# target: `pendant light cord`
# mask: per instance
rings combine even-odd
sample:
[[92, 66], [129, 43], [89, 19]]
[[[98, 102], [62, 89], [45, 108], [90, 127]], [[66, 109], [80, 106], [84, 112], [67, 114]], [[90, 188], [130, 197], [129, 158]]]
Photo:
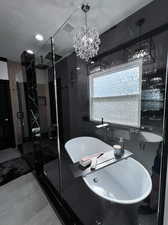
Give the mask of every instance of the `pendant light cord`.
[[83, 12], [85, 13], [85, 21], [86, 31], [87, 29], [87, 12]]

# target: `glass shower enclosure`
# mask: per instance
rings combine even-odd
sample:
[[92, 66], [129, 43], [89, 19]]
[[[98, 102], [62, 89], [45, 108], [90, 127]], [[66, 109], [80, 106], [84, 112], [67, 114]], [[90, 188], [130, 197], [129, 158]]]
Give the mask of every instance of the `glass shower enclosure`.
[[[161, 225], [163, 217], [164, 193], [167, 152], [166, 148], [167, 144], [166, 136], [167, 116], [167, 52], [168, 46], [167, 41], [168, 31], [152, 32], [145, 36], [143, 41], [152, 40], [153, 45], [151, 55], [148, 59], [141, 59], [139, 72], [128, 75], [128, 70], [138, 62], [132, 61], [130, 56], [134, 51], [139, 39], [132, 41], [113, 49], [106, 54], [102, 54], [87, 63], [76, 56], [73, 50], [73, 37], [76, 27], [72, 26], [81, 14], [80, 10], [76, 9], [56, 32], [35, 54], [35, 70], [37, 82], [37, 90], [40, 131], [40, 141], [41, 149], [39, 158], [42, 158], [42, 172], [57, 194], [68, 206], [78, 218], [81, 224], [88, 225], [98, 224], [109, 225]], [[72, 154], [64, 146], [70, 140], [74, 140], [75, 145], [79, 137], [95, 138], [106, 144], [110, 149], [113, 145], [120, 144], [121, 137], [125, 148], [134, 154], [130, 159], [113, 164], [108, 167], [110, 171], [100, 176], [103, 169], [94, 172], [93, 189], [86, 183], [87, 177], [75, 177], [73, 171], [73, 155], [78, 155], [81, 151], [83, 143], [79, 143]], [[113, 181], [116, 179], [117, 190], [127, 187], [132, 190], [137, 187], [136, 182], [142, 185], [140, 174], [135, 172], [135, 182], [126, 179], [132, 162], [138, 162], [150, 176], [152, 187], [150, 194], [140, 201], [133, 203], [125, 203], [110, 201], [118, 192], [114, 193]], [[27, 149], [32, 149], [32, 155], [26, 152], [31, 162], [33, 158], [33, 147], [25, 147], [32, 145], [32, 141], [24, 143], [23, 152]], [[108, 125], [102, 128], [96, 128], [101, 124], [102, 116]], [[116, 198], [125, 200], [124, 190], [121, 190], [122, 196], [115, 196]], [[135, 91], [136, 77], [140, 84]], [[62, 37], [66, 39], [67, 46], [63, 46]], [[136, 119], [135, 113], [139, 120], [131, 124], [132, 118]], [[94, 80], [93, 88], [94, 94], [92, 93], [91, 88]], [[122, 174], [121, 166], [126, 169]], [[86, 156], [93, 154], [86, 151]], [[107, 194], [109, 199], [103, 198]], [[125, 24], [122, 29], [124, 30], [127, 25]], [[97, 79], [101, 77], [101, 83]], [[109, 181], [106, 187], [105, 181]], [[130, 200], [133, 196], [127, 196]], [[120, 73], [121, 78], [117, 79]], [[66, 47], [70, 44], [71, 48]]]

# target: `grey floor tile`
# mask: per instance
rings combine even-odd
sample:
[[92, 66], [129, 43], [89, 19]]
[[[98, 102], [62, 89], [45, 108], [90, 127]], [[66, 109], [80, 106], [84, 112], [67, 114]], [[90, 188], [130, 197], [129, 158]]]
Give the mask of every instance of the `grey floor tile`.
[[0, 188], [0, 225], [41, 225], [45, 224], [50, 225], [61, 225], [61, 223], [48, 201], [41, 188], [32, 174], [30, 173], [15, 180], [1, 187]]

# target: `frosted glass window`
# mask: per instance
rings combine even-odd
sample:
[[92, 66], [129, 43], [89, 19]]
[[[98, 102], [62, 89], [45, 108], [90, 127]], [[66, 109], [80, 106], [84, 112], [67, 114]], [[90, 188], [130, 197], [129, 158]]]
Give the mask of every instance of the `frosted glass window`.
[[142, 61], [137, 61], [125, 64], [112, 68], [112, 69], [90, 75], [90, 119], [94, 121], [101, 121], [102, 116], [104, 119], [104, 121], [116, 124], [131, 126], [136, 127], [140, 127], [140, 122], [141, 100], [141, 90], [142, 68]]

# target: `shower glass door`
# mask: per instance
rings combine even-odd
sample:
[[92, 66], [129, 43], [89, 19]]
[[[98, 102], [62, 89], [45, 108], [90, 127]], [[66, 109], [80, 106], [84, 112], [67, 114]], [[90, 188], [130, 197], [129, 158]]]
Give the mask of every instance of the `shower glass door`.
[[[97, 121], [93, 121], [90, 114], [91, 110], [90, 101], [92, 97], [90, 89], [92, 77], [96, 77], [101, 76], [101, 74], [118, 67], [123, 67], [131, 62], [134, 63], [132, 59], [138, 43], [133, 42], [112, 51], [86, 63], [76, 56], [73, 50], [73, 37], [75, 30], [80, 24], [77, 19], [81, 16], [80, 10], [76, 10], [66, 21], [41, 49], [36, 56], [36, 68], [39, 111], [42, 142], [43, 167], [45, 175], [56, 191], [66, 203], [71, 208], [82, 224], [87, 225], [99, 224], [108, 225], [160, 225], [160, 208], [163, 202], [161, 179], [162, 172], [161, 169], [164, 153], [163, 143], [165, 98], [167, 76], [166, 72], [167, 62], [167, 52], [168, 46], [167, 42], [168, 32], [166, 31], [159, 33], [152, 32], [149, 38], [153, 44], [152, 50], [146, 59], [142, 59], [141, 67], [142, 77], [140, 85], [141, 99], [140, 103], [141, 107], [138, 115], [140, 120], [140, 125], [134, 126], [129, 125], [123, 124], [122, 119], [125, 114], [129, 114], [132, 98], [123, 92], [120, 83], [123, 82], [128, 88], [133, 89], [131, 85], [134, 82], [128, 82], [126, 72], [121, 78], [121, 82], [116, 82], [115, 85], [120, 93], [120, 95], [114, 96], [114, 81], [110, 92], [111, 96], [104, 96], [104, 89], [109, 88], [109, 84], [103, 83], [99, 98], [95, 99], [96, 108], [96, 112], [100, 117]], [[88, 152], [89, 146], [87, 149], [81, 138], [79, 143], [75, 139], [73, 149], [70, 150], [64, 146], [68, 141], [78, 137], [96, 138], [106, 144], [112, 150], [113, 145], [121, 143], [121, 137], [124, 142], [124, 148], [133, 153], [132, 159], [124, 160], [99, 171], [94, 171], [94, 176], [76, 177], [73, 171], [74, 162], [73, 157], [87, 156], [99, 150], [98, 146]], [[111, 102], [119, 108], [124, 102], [125, 107], [122, 114], [118, 116], [116, 109], [117, 125], [114, 120], [110, 121], [112, 114], [108, 115], [110, 112]], [[101, 117], [110, 118], [107, 122], [111, 125], [98, 129], [95, 125], [101, 124]], [[122, 28], [118, 27], [119, 31], [127, 34], [127, 23]], [[66, 43], [71, 43], [71, 48], [62, 43], [62, 37], [66, 38]], [[145, 170], [146, 177], [141, 176], [141, 172]], [[82, 146], [84, 146], [85, 151], [82, 156]], [[146, 187], [145, 180], [150, 181]], [[99, 110], [99, 105], [104, 106]], [[147, 196], [145, 190], [149, 191]], [[136, 38], [135, 34], [131, 39]], [[150, 185], [153, 185], [149, 192]], [[108, 109], [104, 113], [103, 109]], [[133, 164], [133, 169], [130, 169]], [[129, 19], [128, 22], [132, 23]]]

